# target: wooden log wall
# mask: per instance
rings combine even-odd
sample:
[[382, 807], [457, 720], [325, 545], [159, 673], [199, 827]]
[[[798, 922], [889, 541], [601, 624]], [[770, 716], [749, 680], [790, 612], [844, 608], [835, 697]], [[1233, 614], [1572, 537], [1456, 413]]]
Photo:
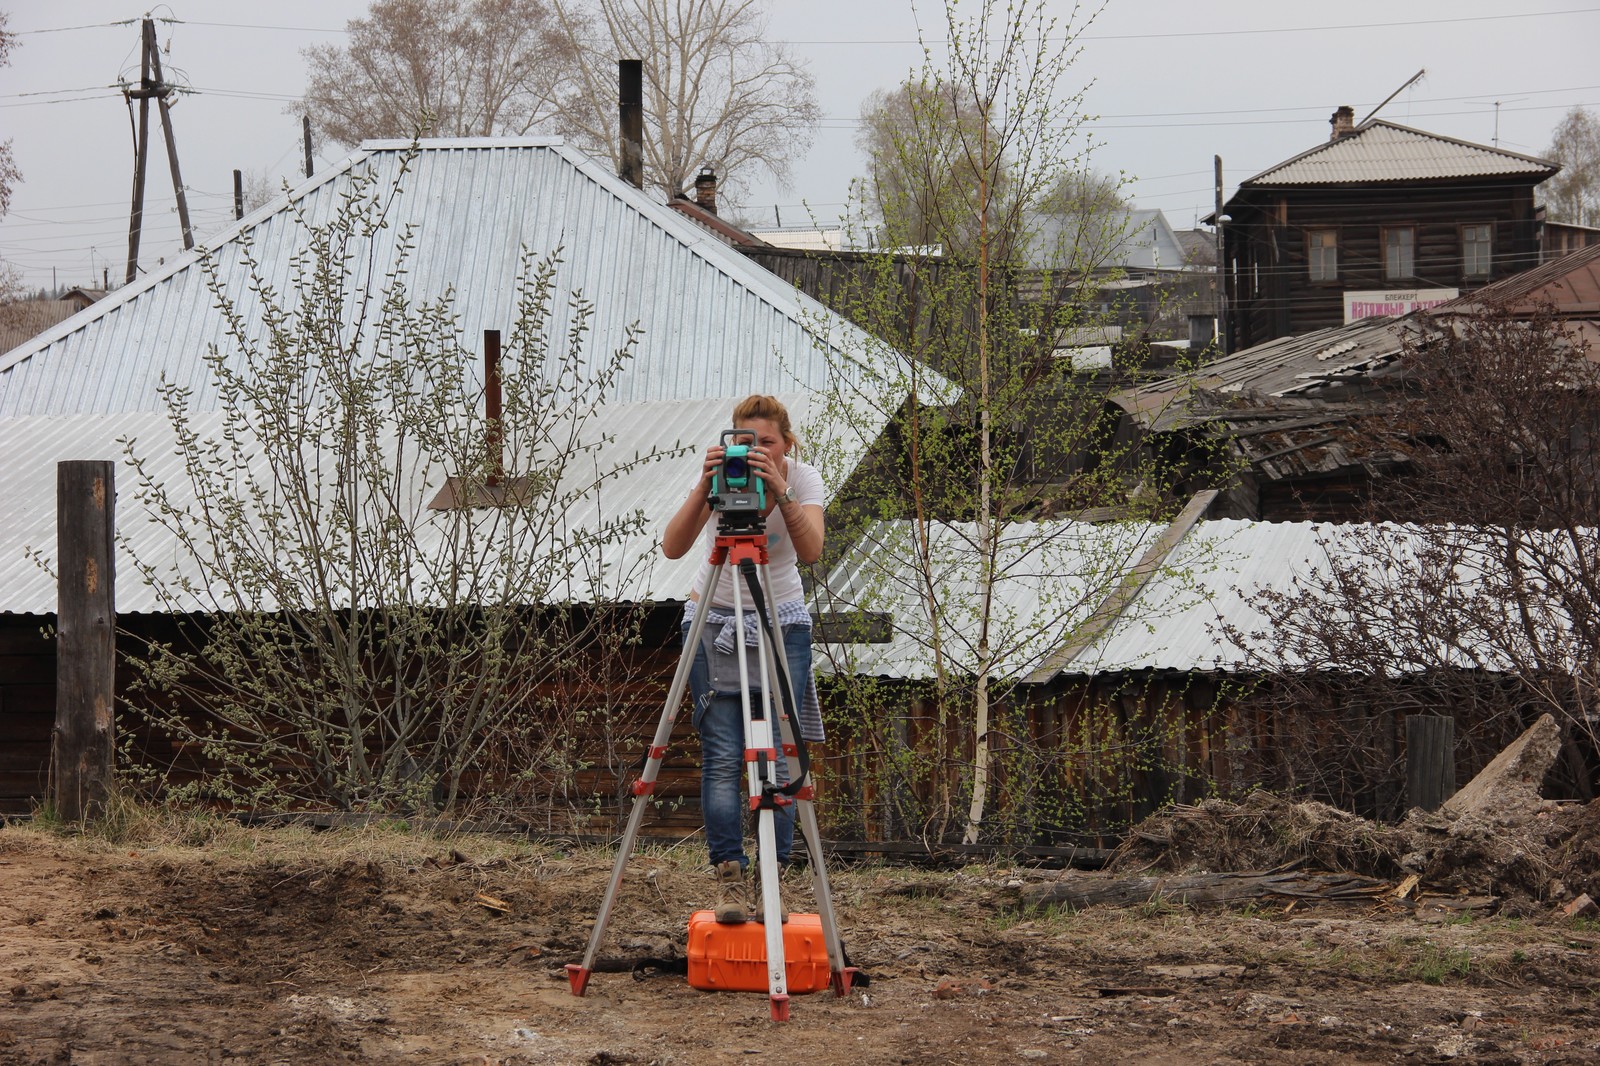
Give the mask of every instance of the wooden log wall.
[[[1465, 291], [1537, 265], [1539, 253], [1531, 186], [1500, 183], [1410, 183], [1400, 190], [1351, 187], [1255, 190], [1238, 205], [1226, 234], [1229, 262], [1237, 260], [1238, 274], [1229, 284], [1230, 352], [1278, 337], [1342, 325], [1344, 292], [1412, 288], [1458, 288]], [[1384, 226], [1415, 226], [1415, 278], [1391, 280], [1384, 276]], [[1485, 279], [1462, 275], [1461, 225], [1487, 223], [1493, 225], [1491, 272]], [[1338, 231], [1338, 277], [1332, 282], [1313, 282], [1309, 278], [1305, 231], [1326, 228]]]
[[[994, 708], [995, 789], [989, 807], [995, 826], [1017, 845], [1112, 844], [1122, 829], [1168, 802], [1191, 802], [1254, 788], [1298, 789], [1370, 816], [1390, 813], [1405, 790], [1403, 713], [1350, 706], [1347, 721], [1309, 716], [1274, 698], [1271, 679], [1255, 679], [1256, 691], [1241, 699], [1245, 679], [1168, 674], [1075, 679], [1015, 689]], [[959, 784], [970, 771], [970, 731], [956, 715], [941, 723], [925, 687], [881, 680], [873, 696], [847, 708], [825, 680], [823, 690], [831, 734], [819, 767], [819, 816], [829, 839], [872, 841], [927, 840], [939, 797], [955, 797], [954, 820], [966, 814]], [[619, 677], [592, 679], [566, 695], [591, 709], [567, 753], [573, 765], [530, 792], [517, 810], [505, 812], [551, 832], [613, 833], [620, 827], [678, 655], [674, 608], [662, 608], [665, 619]], [[24, 813], [45, 794], [55, 690], [54, 643], [40, 632], [50, 619], [6, 616], [0, 618], [0, 812]], [[699, 831], [698, 746], [686, 707], [679, 715], [644, 832], [665, 840], [689, 838]], [[144, 760], [182, 782], [207, 769], [204, 753], [135, 727], [134, 745]], [[509, 746], [483, 764], [479, 773], [500, 775], [526, 769]], [[172, 635], [172, 619], [133, 615], [121, 621], [154, 637]], [[1460, 744], [1458, 776], [1469, 778], [1486, 750]], [[1367, 764], [1344, 749], [1356, 729], [1364, 730]], [[1458, 736], [1475, 737], [1478, 724], [1460, 719]], [[1319, 784], [1306, 774], [1343, 763]], [[129, 695], [125, 666], [118, 674], [118, 694]], [[1326, 706], [1338, 706], [1334, 685]]]

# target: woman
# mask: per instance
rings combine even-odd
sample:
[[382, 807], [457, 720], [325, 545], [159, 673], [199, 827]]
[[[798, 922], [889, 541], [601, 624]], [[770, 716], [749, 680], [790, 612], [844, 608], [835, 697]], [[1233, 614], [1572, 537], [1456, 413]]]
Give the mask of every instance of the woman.
[[[709, 609], [700, 649], [696, 649], [690, 680], [694, 724], [702, 743], [701, 798], [711, 862], [723, 885], [741, 885], [748, 860], [744, 852], [743, 819], [747, 804], [742, 784], [744, 745], [743, 711], [739, 693], [712, 689], [706, 644], [716, 640], [736, 648], [746, 642], [732, 618], [733, 582], [739, 578], [736, 568], [726, 567], [709, 605], [697, 602], [711, 572], [710, 557], [717, 532], [709, 502], [713, 474], [725, 451], [720, 444], [706, 449], [700, 477], [663, 533], [662, 550], [669, 560], [683, 557], [703, 535], [705, 552], [681, 626], [685, 638], [698, 609]], [[751, 395], [733, 410], [733, 428], [753, 431], [755, 438], [748, 465], [765, 481], [767, 508], [764, 514], [768, 545], [767, 596], [780, 626], [801, 737], [816, 744], [824, 738], [812, 683], [811, 621], [804, 602], [798, 562], [816, 563], [823, 548], [823, 487], [818, 471], [791, 456], [798, 444], [785, 406], [771, 395]], [[788, 863], [793, 839], [793, 806], [783, 806], [775, 819], [778, 863]], [[717, 920], [743, 920], [743, 906], [727, 903], [717, 908]], [[779, 759], [780, 780], [787, 780], [785, 760]], [[750, 596], [740, 590], [748, 609]]]

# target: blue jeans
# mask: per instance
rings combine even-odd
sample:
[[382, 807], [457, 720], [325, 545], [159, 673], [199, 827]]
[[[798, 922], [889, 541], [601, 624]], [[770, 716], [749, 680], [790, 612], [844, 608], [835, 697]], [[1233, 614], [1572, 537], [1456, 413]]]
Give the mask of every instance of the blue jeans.
[[[702, 751], [701, 801], [711, 864], [737, 860], [743, 869], [748, 863], [743, 844], [744, 816], [749, 807], [745, 780], [743, 711], [739, 693], [712, 692], [703, 646], [696, 649], [689, 680], [693, 703], [692, 723], [700, 736]], [[796, 716], [811, 675], [812, 657], [811, 630], [805, 626], [783, 626], [782, 636]], [[776, 857], [780, 865], [789, 862], [794, 833], [794, 810], [792, 804], [779, 807], [775, 813]], [[787, 760], [781, 756], [782, 733], [775, 721], [773, 729], [774, 745], [781, 750], [777, 765], [779, 783], [788, 783]], [[760, 692], [751, 692], [752, 708], [759, 708]], [[774, 714], [782, 713], [781, 700], [774, 698]], [[688, 624], [681, 626], [682, 637], [687, 640]]]

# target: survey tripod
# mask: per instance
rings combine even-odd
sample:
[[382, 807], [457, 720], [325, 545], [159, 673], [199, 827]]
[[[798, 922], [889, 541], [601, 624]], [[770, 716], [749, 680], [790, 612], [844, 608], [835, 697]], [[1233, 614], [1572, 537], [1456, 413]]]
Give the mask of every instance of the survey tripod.
[[[611, 874], [582, 962], [566, 966], [572, 994], [583, 996], [674, 727], [715, 593], [728, 566], [737, 566], [740, 575], [732, 583], [736, 654], [745, 735], [744, 754], [750, 809], [757, 813], [758, 864], [772, 1020], [787, 1021], [789, 1011], [782, 914], [780, 877], [776, 852], [776, 811], [792, 803], [807, 847], [808, 862], [831, 972], [831, 986], [838, 997], [849, 993], [855, 969], [847, 965], [836, 921], [813, 801], [814, 792], [803, 739], [794, 731], [797, 714], [782, 642], [776, 639], [776, 620], [766, 608], [767, 535], [758, 513], [753, 516], [722, 516], [710, 559], [711, 568], [681, 654], [641, 775], [632, 786], [633, 802]], [[758, 703], [753, 698], [744, 634], [745, 590], [757, 620]], [[780, 727], [789, 784], [779, 785], [775, 723]], [[781, 713], [771, 697], [775, 690], [783, 700]]]

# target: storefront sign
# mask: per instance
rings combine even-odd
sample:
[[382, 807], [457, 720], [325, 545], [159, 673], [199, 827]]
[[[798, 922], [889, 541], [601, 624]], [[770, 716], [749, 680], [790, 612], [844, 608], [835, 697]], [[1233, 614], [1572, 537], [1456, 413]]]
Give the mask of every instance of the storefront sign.
[[1458, 296], [1460, 290], [1453, 288], [1434, 289], [1354, 291], [1344, 293], [1344, 322], [1348, 324], [1356, 320], [1370, 317], [1399, 315], [1438, 305]]

